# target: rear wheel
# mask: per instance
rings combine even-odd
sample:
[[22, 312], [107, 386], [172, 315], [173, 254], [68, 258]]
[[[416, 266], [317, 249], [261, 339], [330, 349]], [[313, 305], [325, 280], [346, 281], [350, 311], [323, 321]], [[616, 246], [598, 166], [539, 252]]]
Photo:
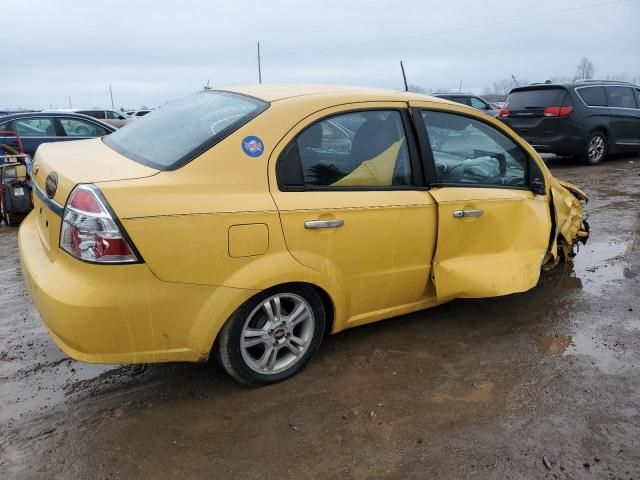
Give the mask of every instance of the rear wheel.
[[596, 131], [591, 133], [587, 139], [582, 156], [583, 162], [589, 165], [594, 165], [599, 163], [607, 156], [608, 144], [606, 136], [603, 132]]
[[323, 303], [319, 296], [311, 287], [303, 285], [290, 285], [268, 290], [257, 295], [249, 300], [234, 313], [221, 330], [217, 343], [217, 355], [222, 366], [234, 379], [248, 386], [260, 386], [278, 382], [291, 377], [301, 371], [318, 349], [325, 330], [326, 315]]

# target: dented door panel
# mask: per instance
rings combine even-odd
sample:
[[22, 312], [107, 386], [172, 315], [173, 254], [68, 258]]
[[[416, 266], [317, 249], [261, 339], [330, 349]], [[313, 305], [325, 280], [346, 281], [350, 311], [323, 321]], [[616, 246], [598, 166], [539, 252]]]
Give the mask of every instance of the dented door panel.
[[[431, 194], [438, 202], [439, 222], [436, 253], [433, 264], [433, 273], [438, 299], [490, 297], [525, 291], [536, 285], [545, 254], [548, 249], [551, 227], [551, 219], [546, 197], [536, 195], [531, 191], [489, 188], [444, 187], [431, 190]], [[469, 216], [460, 214], [460, 212], [472, 212]]]

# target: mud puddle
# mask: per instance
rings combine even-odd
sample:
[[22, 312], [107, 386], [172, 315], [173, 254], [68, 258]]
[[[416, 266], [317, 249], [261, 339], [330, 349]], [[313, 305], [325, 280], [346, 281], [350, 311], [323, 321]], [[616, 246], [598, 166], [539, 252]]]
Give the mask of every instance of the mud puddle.
[[629, 239], [625, 240], [621, 239], [605, 240], [590, 239], [586, 245], [581, 247], [573, 262], [576, 277], [582, 281], [582, 288], [587, 294], [601, 295], [605, 294], [605, 288], [610, 284], [623, 281], [633, 274], [626, 261], [626, 256], [630, 253], [633, 242]]

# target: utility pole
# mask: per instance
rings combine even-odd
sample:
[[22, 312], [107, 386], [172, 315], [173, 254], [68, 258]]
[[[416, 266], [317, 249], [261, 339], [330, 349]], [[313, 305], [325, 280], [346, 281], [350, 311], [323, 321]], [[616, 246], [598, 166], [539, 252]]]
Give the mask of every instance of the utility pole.
[[112, 110], [116, 108], [114, 108], [114, 103], [112, 90], [112, 86], [113, 85], [109, 84], [110, 97], [111, 101]]
[[258, 71], [259, 81], [260, 85], [262, 83], [261, 70], [261, 61], [260, 44], [258, 40], [257, 45], [257, 51], [258, 67]]
[[463, 80], [461, 78], [459, 85], [459, 93], [461, 93]]
[[69, 108], [72, 108], [71, 97], [72, 96], [68, 96], [69, 106]]
[[408, 92], [408, 86], [405, 72], [404, 68], [403, 63], [404, 62], [400, 61], [400, 64], [403, 78], [405, 90], [406, 91]]

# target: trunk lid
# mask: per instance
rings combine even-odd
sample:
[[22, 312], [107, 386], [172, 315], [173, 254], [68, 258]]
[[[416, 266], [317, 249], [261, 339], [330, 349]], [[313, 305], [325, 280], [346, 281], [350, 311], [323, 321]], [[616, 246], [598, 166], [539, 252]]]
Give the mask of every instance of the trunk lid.
[[[38, 148], [34, 160], [32, 178], [34, 185], [34, 209], [37, 219], [39, 236], [50, 259], [54, 260], [58, 250], [62, 210], [71, 191], [78, 183], [92, 183], [148, 177], [157, 174], [157, 170], [130, 160], [105, 145], [100, 138], [68, 142], [43, 144]], [[49, 190], [47, 190], [47, 179], [49, 175]]]

